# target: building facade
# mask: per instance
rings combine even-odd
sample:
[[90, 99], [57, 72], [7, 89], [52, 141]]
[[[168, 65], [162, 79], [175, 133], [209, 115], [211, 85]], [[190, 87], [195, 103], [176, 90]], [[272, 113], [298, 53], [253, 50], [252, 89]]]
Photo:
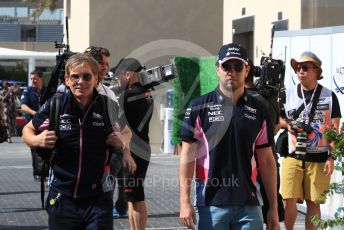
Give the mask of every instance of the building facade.
[[[249, 57], [253, 60], [256, 65], [259, 64], [260, 59], [263, 54], [268, 55], [271, 51], [271, 30], [273, 24], [276, 31], [306, 29], [333, 26], [344, 25], [344, 18], [340, 15], [344, 8], [344, 1], [338, 0], [287, 0], [247, 0], [243, 1], [229, 0], [224, 0], [224, 6], [223, 37], [224, 43], [233, 41], [241, 44], [249, 50]], [[284, 60], [283, 54], [277, 58]]]
[[23, 50], [38, 51], [56, 51], [54, 41], [63, 41], [63, 32], [64, 18], [63, 1], [61, 0], [58, 3], [55, 10], [45, 9], [39, 16], [34, 14], [38, 6], [37, 4], [31, 3], [33, 4], [26, 3], [20, 0], [0, 0], [0, 47]]

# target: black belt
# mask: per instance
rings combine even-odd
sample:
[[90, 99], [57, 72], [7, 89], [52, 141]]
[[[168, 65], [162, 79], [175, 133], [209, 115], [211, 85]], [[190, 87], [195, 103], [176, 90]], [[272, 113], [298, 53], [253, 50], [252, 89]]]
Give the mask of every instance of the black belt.
[[326, 162], [326, 161], [328, 157], [328, 152], [313, 153], [299, 154], [295, 154], [295, 152], [288, 154], [288, 157], [291, 157], [300, 160], [310, 162], [320, 162], [318, 163]]

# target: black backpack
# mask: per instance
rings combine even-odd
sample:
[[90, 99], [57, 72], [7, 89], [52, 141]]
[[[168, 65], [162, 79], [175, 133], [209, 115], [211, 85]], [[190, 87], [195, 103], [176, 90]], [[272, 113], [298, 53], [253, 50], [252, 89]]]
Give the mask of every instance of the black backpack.
[[[44, 209], [44, 199], [45, 189], [44, 182], [49, 175], [49, 172], [53, 155], [54, 150], [45, 148], [35, 148], [33, 152], [33, 163], [34, 175], [40, 177], [41, 189], [41, 195], [42, 209]], [[57, 95], [53, 96], [50, 102], [49, 121], [49, 130], [53, 130], [57, 131], [58, 130], [60, 110], [61, 95]]]

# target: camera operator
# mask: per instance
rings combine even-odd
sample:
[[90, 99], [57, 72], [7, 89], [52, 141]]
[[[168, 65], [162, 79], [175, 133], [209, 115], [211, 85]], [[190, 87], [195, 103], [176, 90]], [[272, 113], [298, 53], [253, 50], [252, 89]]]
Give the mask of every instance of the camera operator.
[[[263, 96], [259, 95], [257, 88], [254, 85], [254, 79], [256, 68], [253, 64], [251, 60], [248, 60], [248, 65], [249, 63], [250, 69], [247, 77], [245, 80], [245, 87], [248, 91], [248, 93], [256, 98], [264, 104], [268, 110], [269, 116], [274, 127], [274, 135], [278, 132], [280, 126], [279, 123], [279, 116], [276, 110]], [[279, 222], [284, 221], [284, 210], [282, 197], [279, 192], [280, 184], [280, 179], [279, 168], [278, 157], [275, 151], [273, 151], [274, 156], [276, 161], [277, 175], [277, 200], [278, 208]], [[260, 185], [260, 190], [263, 200], [262, 211], [265, 224], [267, 220], [267, 215], [269, 208], [269, 204], [268, 200], [263, 183], [259, 175], [257, 179]], [[258, 162], [258, 169], [259, 167], [259, 160]]]
[[286, 89], [286, 100], [284, 106], [285, 114], [288, 124], [284, 123], [284, 127], [288, 128], [289, 155], [283, 160], [282, 167], [282, 196], [285, 202], [285, 223], [286, 229], [293, 229], [297, 214], [296, 202], [302, 203], [305, 199], [307, 208], [305, 224], [305, 229], [316, 229], [316, 226], [311, 223], [311, 216], [321, 216], [320, 210], [319, 197], [329, 185], [330, 181], [330, 177], [334, 168], [334, 158], [330, 155], [334, 147], [334, 143], [327, 143], [323, 136], [324, 131], [329, 128], [334, 127], [338, 130], [341, 113], [337, 97], [332, 91], [319, 84], [317, 80], [321, 79], [322, 67], [321, 69], [322, 61], [313, 53], [306, 50], [299, 59], [291, 59], [291, 65], [297, 76], [300, 84]]
[[139, 73], [143, 67], [137, 59], [133, 58], [125, 58], [120, 61], [117, 66], [112, 69], [114, 76], [118, 78], [123, 92], [121, 94], [119, 100], [121, 108], [124, 109], [125, 117], [133, 135], [130, 144], [130, 149], [137, 166], [136, 172], [127, 176], [125, 183], [125, 194], [128, 201], [128, 212], [131, 229], [138, 230], [145, 229], [147, 218], [147, 208], [145, 202], [145, 197], [143, 185], [149, 163], [151, 152], [149, 141], [149, 124], [152, 116], [153, 108], [153, 99], [150, 92], [140, 84], [139, 77]]

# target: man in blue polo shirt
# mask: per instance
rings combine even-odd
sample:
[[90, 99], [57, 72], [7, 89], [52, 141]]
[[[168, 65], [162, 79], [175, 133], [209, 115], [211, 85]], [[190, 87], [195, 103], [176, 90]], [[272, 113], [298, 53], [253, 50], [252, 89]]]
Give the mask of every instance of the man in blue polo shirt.
[[[216, 64], [216, 71], [219, 78], [219, 86], [213, 91], [191, 101], [186, 111], [181, 134], [183, 140], [180, 161], [179, 175], [180, 185], [180, 217], [185, 226], [193, 229], [195, 223], [197, 229], [263, 229], [263, 221], [261, 209], [262, 201], [256, 177], [258, 173], [256, 158], [259, 162], [259, 171], [269, 199], [270, 208], [267, 217], [267, 229], [279, 229], [277, 209], [276, 174], [276, 164], [272, 153], [273, 137], [273, 128], [264, 105], [245, 90], [244, 85], [249, 69], [246, 50], [237, 44], [231, 43], [221, 47]], [[196, 191], [194, 207], [190, 202], [190, 192], [194, 171], [196, 167], [195, 184]]]

